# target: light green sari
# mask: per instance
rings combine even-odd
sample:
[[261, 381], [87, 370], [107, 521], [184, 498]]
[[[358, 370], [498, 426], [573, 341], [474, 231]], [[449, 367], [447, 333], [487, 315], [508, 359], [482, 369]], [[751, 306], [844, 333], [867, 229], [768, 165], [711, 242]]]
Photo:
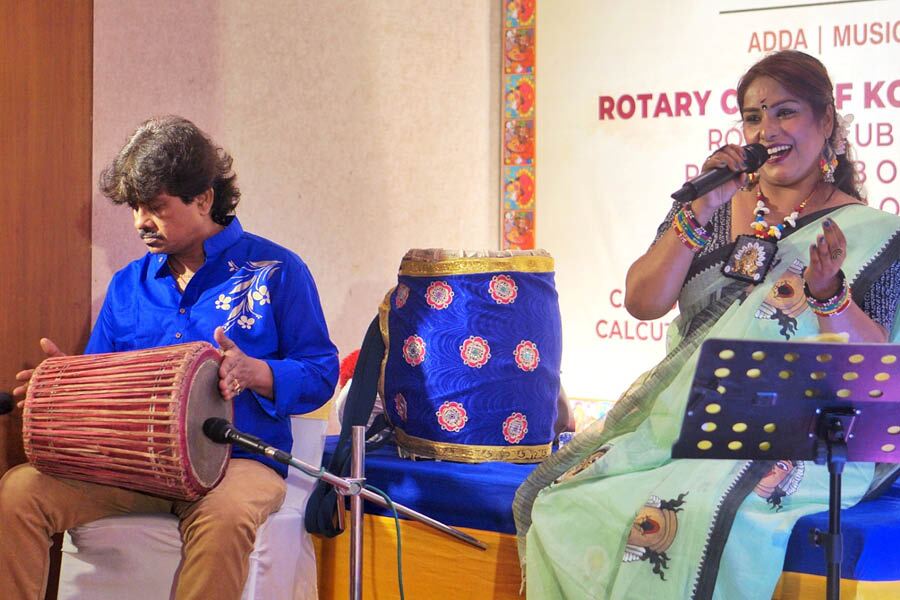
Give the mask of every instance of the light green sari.
[[[794, 341], [819, 334], [817, 320], [803, 301], [802, 272], [808, 261], [809, 247], [823, 227], [824, 212], [804, 218], [792, 233], [779, 242], [777, 258], [764, 281], [755, 287], [724, 277], [720, 270], [727, 253], [721, 251], [698, 260], [680, 298], [681, 314], [669, 329], [669, 352], [665, 359], [635, 383], [620, 399], [605, 420], [594, 424], [536, 469], [518, 491], [514, 505], [529, 600], [552, 598], [578, 599], [627, 598], [650, 600], [697, 598], [737, 599], [770, 597], [780, 575], [785, 549], [795, 521], [804, 515], [828, 509], [828, 474], [825, 466], [782, 461], [672, 460], [669, 452], [679, 433], [701, 342], [708, 338]], [[900, 255], [900, 218], [866, 207], [854, 205], [836, 209], [827, 215], [839, 224], [849, 243], [843, 269], [852, 286], [857, 303], [882, 272]], [[847, 463], [843, 476], [843, 506], [854, 505], [890, 472], [868, 463]], [[900, 318], [895, 318], [892, 343], [900, 337]]]

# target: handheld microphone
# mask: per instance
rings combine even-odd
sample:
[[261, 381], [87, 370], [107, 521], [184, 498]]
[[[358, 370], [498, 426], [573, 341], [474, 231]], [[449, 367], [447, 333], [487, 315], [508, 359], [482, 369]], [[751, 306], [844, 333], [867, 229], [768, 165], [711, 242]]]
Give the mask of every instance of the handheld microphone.
[[235, 444], [250, 452], [261, 454], [285, 464], [289, 464], [293, 456], [281, 450], [267, 444], [257, 437], [239, 431], [226, 419], [215, 417], [210, 417], [204, 421], [202, 428], [204, 433], [208, 438], [217, 443], [230, 443]]
[[683, 203], [691, 201], [702, 196], [730, 180], [739, 173], [752, 173], [759, 169], [769, 158], [768, 150], [762, 144], [754, 143], [743, 147], [747, 168], [736, 172], [731, 170], [726, 166], [718, 167], [699, 175], [684, 183], [682, 187], [670, 196], [674, 199]]
[[0, 395], [0, 415], [8, 414], [13, 411], [15, 405], [14, 405], [12, 396], [8, 393], [2, 392]]

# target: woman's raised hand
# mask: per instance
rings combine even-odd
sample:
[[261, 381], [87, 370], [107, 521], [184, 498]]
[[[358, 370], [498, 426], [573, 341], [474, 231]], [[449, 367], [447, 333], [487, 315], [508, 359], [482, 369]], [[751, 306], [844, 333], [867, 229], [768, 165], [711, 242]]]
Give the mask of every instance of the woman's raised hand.
[[[736, 174], [747, 168], [743, 147], [733, 144], [729, 144], [721, 147], [708, 157], [701, 167], [701, 173], [720, 167], [727, 167]], [[695, 202], [706, 205], [701, 207], [694, 203], [695, 212], [714, 212], [717, 208], [731, 199], [740, 186], [746, 184], [747, 174], [741, 174], [709, 192]]]
[[810, 292], [815, 298], [824, 299], [830, 298], [837, 294], [841, 285], [841, 279], [838, 275], [846, 256], [847, 242], [842, 232], [836, 223], [830, 218], [826, 218], [823, 223], [823, 230], [817, 237], [816, 243], [810, 246], [809, 253], [809, 265], [804, 275]]

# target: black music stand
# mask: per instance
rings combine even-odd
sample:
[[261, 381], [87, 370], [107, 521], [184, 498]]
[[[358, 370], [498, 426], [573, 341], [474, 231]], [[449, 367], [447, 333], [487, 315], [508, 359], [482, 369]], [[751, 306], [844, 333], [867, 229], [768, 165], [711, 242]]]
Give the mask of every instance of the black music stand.
[[679, 438], [672, 450], [672, 458], [704, 459], [809, 460], [829, 466], [829, 532], [813, 531], [813, 543], [824, 548], [827, 565], [827, 599], [839, 599], [843, 539], [840, 531], [841, 475], [846, 461], [900, 463], [900, 345], [747, 341], [711, 339], [703, 343]]

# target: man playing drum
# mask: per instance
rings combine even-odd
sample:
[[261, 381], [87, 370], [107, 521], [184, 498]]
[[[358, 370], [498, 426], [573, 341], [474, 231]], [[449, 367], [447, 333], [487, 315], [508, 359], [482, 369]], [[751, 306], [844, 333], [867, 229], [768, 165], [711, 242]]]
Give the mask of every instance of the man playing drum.
[[[223, 358], [219, 371], [219, 388], [224, 399], [234, 401], [234, 426], [288, 452], [291, 447], [290, 415], [312, 411], [331, 398], [338, 374], [337, 352], [328, 335], [315, 284], [307, 267], [296, 254], [269, 241], [245, 232], [233, 212], [240, 198], [230, 157], [191, 122], [177, 116], [149, 120], [140, 126], [100, 177], [100, 190], [115, 203], [131, 207], [135, 227], [150, 252], [114, 275], [85, 352], [91, 354], [137, 350], [197, 341], [217, 343]], [[0, 482], [0, 586], [5, 598], [42, 599], [47, 577], [49, 540], [53, 534], [106, 516], [133, 513], [173, 513], [181, 519], [183, 557], [175, 594], [178, 599], [215, 597], [240, 599], [257, 528], [281, 505], [285, 492], [286, 466], [235, 448], [222, 483], [197, 502], [176, 501], [124, 489], [46, 475], [25, 464], [10, 470]], [[63, 355], [52, 341], [43, 338], [40, 345], [49, 356]], [[16, 375], [24, 384], [14, 392], [24, 396], [31, 370]]]

